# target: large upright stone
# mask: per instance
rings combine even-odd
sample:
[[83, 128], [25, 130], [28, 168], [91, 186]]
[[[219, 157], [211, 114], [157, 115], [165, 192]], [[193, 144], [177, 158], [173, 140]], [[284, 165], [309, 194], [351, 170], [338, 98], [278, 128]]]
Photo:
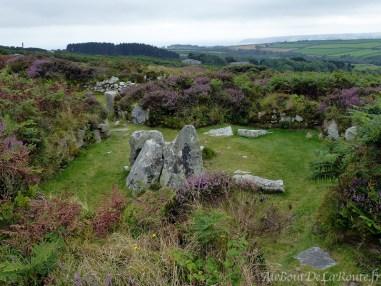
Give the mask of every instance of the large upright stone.
[[129, 174], [127, 178], [127, 187], [136, 192], [142, 191], [143, 190], [154, 184], [159, 183], [160, 176], [163, 166], [163, 145], [159, 144], [153, 139], [150, 139], [145, 142], [141, 151], [135, 161]]
[[164, 145], [164, 139], [162, 133], [158, 131], [154, 130], [149, 130], [151, 131], [135, 131], [131, 136], [129, 141], [130, 147], [130, 159], [129, 159], [131, 166], [133, 165], [135, 161], [142, 149], [146, 141], [151, 139], [157, 143], [158, 144], [162, 146]]
[[117, 97], [119, 93], [116, 91], [106, 91], [104, 95], [105, 95], [106, 100], [106, 104], [107, 112], [110, 114], [114, 114], [114, 102], [116, 95]]
[[162, 186], [167, 186], [176, 189], [183, 185], [188, 177], [201, 174], [203, 169], [202, 153], [199, 142], [196, 130], [193, 125], [186, 125], [180, 132], [174, 141], [165, 145], [163, 154], [164, 156], [164, 165], [161, 176], [160, 182]]
[[331, 120], [325, 124], [326, 126], [326, 131], [329, 139], [334, 140], [338, 140], [340, 136], [339, 135], [338, 125], [337, 124], [335, 120]]
[[136, 124], [142, 124], [146, 122], [149, 118], [149, 112], [145, 110], [141, 107], [139, 106], [135, 106], [131, 113], [131, 118], [133, 123]]

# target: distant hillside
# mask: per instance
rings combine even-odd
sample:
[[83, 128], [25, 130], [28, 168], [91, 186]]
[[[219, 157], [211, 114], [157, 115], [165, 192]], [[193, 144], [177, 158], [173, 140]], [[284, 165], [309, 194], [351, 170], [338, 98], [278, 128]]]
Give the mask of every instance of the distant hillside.
[[310, 35], [306, 35], [284, 36], [274, 37], [260, 38], [246, 39], [241, 41], [240, 44], [263, 44], [281, 42], [286, 42], [309, 41], [314, 41], [337, 40], [349, 40], [372, 39], [381, 39], [381, 33], [352, 33], [348, 34], [332, 34]]
[[171, 59], [176, 59], [180, 57], [177, 53], [160, 48], [155, 47], [150, 45], [134, 43], [124, 43], [116, 45], [112, 43], [104, 43], [90, 42], [88, 43], [83, 43], [69, 44], [66, 49], [68, 52], [85, 54], [94, 55], [111, 55], [134, 56], [146, 56], [162, 58]]
[[0, 54], [15, 54], [36, 53], [44, 53], [48, 51], [43, 49], [37, 48], [28, 48], [16, 47], [0, 46]]
[[369, 39], [367, 40], [340, 40], [318, 41], [310, 41], [288, 42], [277, 43], [261, 45], [255, 45], [255, 50], [258, 50], [270, 52], [275, 52], [289, 54], [298, 54], [306, 56], [323, 57], [335, 59], [339, 59], [361, 63], [365, 63], [381, 65], [381, 39]]

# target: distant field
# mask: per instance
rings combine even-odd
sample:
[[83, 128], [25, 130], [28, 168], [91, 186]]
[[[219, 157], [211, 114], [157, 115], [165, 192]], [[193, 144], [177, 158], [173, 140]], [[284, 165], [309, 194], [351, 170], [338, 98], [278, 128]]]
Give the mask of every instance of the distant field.
[[335, 57], [350, 56], [358, 58], [363, 58], [377, 56], [381, 56], [381, 38], [376, 40], [339, 40], [317, 41], [304, 41], [289, 43], [276, 43], [262, 46], [262, 49], [270, 51], [276, 49], [279, 51], [290, 52], [290, 51], [306, 55], [317, 56], [328, 56]]

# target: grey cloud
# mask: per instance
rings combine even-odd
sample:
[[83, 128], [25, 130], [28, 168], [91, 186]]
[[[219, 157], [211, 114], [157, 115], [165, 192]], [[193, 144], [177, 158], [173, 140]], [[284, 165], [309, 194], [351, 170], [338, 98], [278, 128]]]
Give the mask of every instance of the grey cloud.
[[195, 0], [191, 1], [167, 0], [158, 1], [146, 0], [69, 0], [63, 1], [41, 0], [2, 0], [0, 12], [0, 28], [7, 28], [58, 25], [94, 25], [117, 24], [127, 24], [162, 20], [167, 21], [187, 21], [191, 20], [202, 21], [217, 21], [232, 20], [239, 21], [272, 18], [276, 21], [277, 17], [296, 17], [342, 15], [348, 15], [366, 10], [376, 10], [381, 11], [381, 4], [379, 0], [289, 0]]

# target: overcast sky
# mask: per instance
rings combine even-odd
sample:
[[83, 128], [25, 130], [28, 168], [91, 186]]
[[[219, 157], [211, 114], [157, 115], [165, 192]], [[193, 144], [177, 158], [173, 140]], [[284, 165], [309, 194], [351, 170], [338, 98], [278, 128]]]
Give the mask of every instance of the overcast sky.
[[0, 45], [20, 45], [23, 41], [27, 47], [34, 46], [46, 48], [63, 48], [70, 42], [104, 41], [117, 43], [122, 42], [141, 42], [160, 46], [177, 43], [190, 44], [222, 44], [235, 43], [248, 38], [257, 38], [290, 35], [381, 32], [381, 0], [194, 0], [190, 1], [174, 0], [27, 0], [0, 0]]

